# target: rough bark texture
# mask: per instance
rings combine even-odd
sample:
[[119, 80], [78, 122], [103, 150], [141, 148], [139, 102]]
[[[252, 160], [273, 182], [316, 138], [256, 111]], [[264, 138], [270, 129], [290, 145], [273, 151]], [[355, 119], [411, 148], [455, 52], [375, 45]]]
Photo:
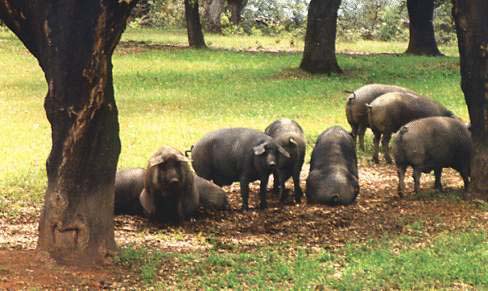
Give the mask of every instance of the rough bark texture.
[[189, 46], [193, 48], [205, 48], [206, 46], [200, 20], [198, 0], [184, 0], [185, 10], [185, 16], [187, 27], [187, 32], [188, 36]]
[[488, 89], [488, 1], [484, 0], [453, 0], [453, 15], [455, 19], [461, 63], [462, 88], [468, 108], [471, 121], [471, 127], [474, 149], [474, 153], [471, 165], [471, 180], [469, 192], [465, 195], [467, 199], [481, 199], [488, 200]]
[[205, 17], [206, 15], [207, 26], [207, 30], [211, 32], [217, 33], [221, 33], [222, 31], [220, 18], [224, 10], [224, 6], [225, 2], [224, 0], [208, 0], [207, 3], [207, 7]]
[[307, 29], [305, 39], [305, 45], [303, 57], [300, 68], [311, 73], [340, 73], [341, 71], [338, 65], [336, 57], [336, 48], [335, 44], [336, 38], [337, 12], [342, 0], [312, 0], [309, 5], [308, 14]]
[[440, 56], [442, 55], [437, 46], [433, 24], [434, 0], [407, 0], [407, 5], [410, 22], [409, 23], [409, 44], [406, 53], [409, 54], [419, 55]]
[[74, 0], [53, 1], [37, 0], [24, 1], [0, 0], [0, 18], [22, 41], [28, 49], [37, 59], [45, 75], [48, 86], [44, 106], [52, 131], [52, 148], [46, 164], [48, 183], [39, 224], [38, 248], [49, 253], [53, 258], [65, 263], [86, 263], [99, 262], [109, 258], [115, 247], [113, 222], [114, 177], [120, 149], [119, 130], [112, 80], [112, 67], [111, 56], [124, 28], [131, 10], [137, 1], [91, 0], [78, 1]]
[[241, 15], [242, 11], [247, 4], [247, 0], [228, 0], [228, 8], [231, 14], [231, 19], [230, 17], [231, 22], [235, 25], [239, 24], [241, 20]]

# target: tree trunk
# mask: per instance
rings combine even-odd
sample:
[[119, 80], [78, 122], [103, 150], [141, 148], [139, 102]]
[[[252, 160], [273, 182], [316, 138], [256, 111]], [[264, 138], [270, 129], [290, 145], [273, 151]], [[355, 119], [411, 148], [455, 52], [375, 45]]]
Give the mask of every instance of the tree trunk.
[[0, 0], [0, 17], [38, 60], [48, 84], [44, 106], [52, 131], [52, 148], [46, 164], [48, 183], [39, 224], [38, 250], [46, 251], [54, 258], [63, 263], [84, 263], [103, 262], [110, 257], [115, 248], [113, 218], [114, 178], [120, 149], [118, 118], [113, 89], [111, 57], [124, 29], [131, 10], [137, 1], [91, 0], [78, 1], [74, 0], [53, 1], [36, 0], [24, 1]]
[[434, 0], [407, 0], [407, 7], [410, 21], [409, 22], [409, 44], [406, 53], [409, 54], [419, 55], [438, 56], [442, 55], [437, 46], [433, 24]]
[[221, 21], [221, 16], [224, 10], [224, 0], [209, 0], [208, 3], [206, 11], [207, 29], [208, 31], [216, 33], [220, 33], [222, 32]]
[[247, 1], [245, 0], [228, 0], [228, 9], [230, 10], [231, 16], [231, 23], [235, 25], [239, 25], [241, 20], [241, 15], [242, 11], [247, 3]]
[[461, 75], [462, 79], [461, 86], [464, 93], [469, 112], [471, 123], [471, 129], [474, 148], [474, 152], [471, 164], [471, 179], [470, 188], [465, 198], [470, 199], [481, 199], [488, 200], [488, 89], [488, 1], [484, 0], [453, 0], [453, 15], [455, 19], [461, 63]]
[[305, 39], [305, 45], [303, 57], [300, 68], [311, 73], [340, 73], [342, 72], [337, 62], [336, 55], [336, 48], [335, 44], [336, 38], [337, 14], [338, 9], [342, 0], [312, 0], [309, 5], [308, 14], [307, 29]]
[[187, 27], [187, 32], [188, 36], [189, 46], [193, 48], [205, 48], [206, 46], [200, 20], [198, 0], [184, 0], [185, 10], [185, 16]]

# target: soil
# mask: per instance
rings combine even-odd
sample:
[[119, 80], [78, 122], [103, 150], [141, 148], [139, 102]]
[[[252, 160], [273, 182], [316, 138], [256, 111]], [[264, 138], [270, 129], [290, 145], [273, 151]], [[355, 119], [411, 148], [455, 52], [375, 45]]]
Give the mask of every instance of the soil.
[[[396, 172], [393, 166], [385, 165], [368, 165], [360, 167], [361, 193], [354, 205], [334, 207], [302, 204], [281, 205], [278, 198], [269, 193], [269, 209], [262, 211], [255, 209], [245, 212], [239, 210], [241, 202], [238, 185], [227, 187], [232, 210], [224, 212], [203, 212], [197, 217], [179, 226], [150, 224], [145, 218], [126, 216], [115, 217], [115, 235], [119, 246], [132, 245], [141, 245], [166, 252], [185, 252], [206, 251], [216, 243], [235, 251], [247, 251], [266, 245], [289, 242], [295, 245], [336, 249], [347, 243], [361, 242], [386, 235], [408, 234], [412, 229], [409, 225], [419, 221], [423, 223], [422, 235], [425, 241], [439, 233], [461, 230], [488, 229], [488, 212], [476, 202], [466, 202], [461, 199], [462, 180], [456, 172], [447, 169], [442, 176], [445, 193], [433, 192], [433, 175], [422, 175], [422, 193], [416, 195], [412, 193], [412, 178], [407, 179], [407, 195], [403, 198], [398, 198]], [[44, 254], [36, 252], [37, 224], [40, 206], [26, 207], [19, 216], [0, 216], [0, 288], [72, 288], [76, 287], [101, 288], [114, 288], [143, 286], [136, 271], [116, 265], [93, 267], [59, 266]], [[253, 185], [249, 205], [258, 205], [257, 185]], [[171, 266], [162, 266], [161, 269], [171, 269]]]

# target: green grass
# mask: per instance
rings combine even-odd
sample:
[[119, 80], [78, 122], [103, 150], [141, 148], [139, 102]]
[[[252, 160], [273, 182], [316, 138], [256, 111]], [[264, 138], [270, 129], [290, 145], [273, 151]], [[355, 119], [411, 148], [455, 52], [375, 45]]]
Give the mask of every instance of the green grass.
[[[207, 132], [221, 127], [242, 126], [262, 129], [275, 119], [284, 116], [298, 120], [304, 126], [310, 147], [318, 134], [331, 125], [337, 124], [347, 127], [344, 111], [344, 90], [350, 90], [371, 82], [393, 83], [411, 88], [441, 102], [466, 119], [467, 113], [460, 87], [458, 61], [456, 57], [446, 57], [438, 58], [384, 55], [361, 56], [339, 55], [339, 62], [346, 74], [327, 76], [312, 76], [297, 70], [301, 57], [301, 53], [253, 53], [216, 50], [165, 49], [144, 51], [139, 53], [119, 53], [114, 56], [114, 72], [116, 96], [120, 112], [122, 151], [119, 163], [120, 167], [144, 166], [147, 158], [161, 145], [170, 145], [182, 150], [187, 149]], [[7, 197], [19, 197], [18, 202], [32, 201], [40, 203], [45, 185], [44, 162], [50, 150], [50, 128], [43, 110], [43, 100], [46, 90], [46, 85], [41, 71], [35, 60], [10, 33], [2, 31], [0, 35], [0, 61], [4, 70], [0, 77], [0, 111], [0, 130], [2, 134], [0, 141], [0, 186]], [[151, 30], [128, 31], [124, 39], [144, 40], [167, 43], [170, 36], [184, 43], [185, 35]], [[338, 43], [344, 50], [374, 52], [385, 52], [392, 44], [362, 41], [357, 43]], [[215, 46], [225, 47], [240, 47], [239, 42], [248, 43], [253, 37], [229, 37], [210, 35], [209, 41], [215, 38]], [[274, 45], [275, 39], [268, 37], [255, 37], [270, 45]], [[393, 43], [392, 50], [398, 52], [400, 46]]]
[[154, 283], [154, 281], [157, 277], [157, 273], [161, 264], [163, 259], [168, 256], [158, 251], [152, 251], [142, 247], [137, 248], [132, 246], [126, 246], [120, 250], [119, 254], [115, 258], [114, 263], [124, 266], [131, 269], [137, 269], [141, 279], [145, 284], [149, 284]]
[[[219, 34], [213, 34], [207, 33], [205, 36], [206, 43], [211, 48], [218, 48], [238, 50], [245, 50], [298, 51], [303, 50], [304, 44], [303, 38], [288, 33], [284, 33], [276, 36], [248, 35], [230, 36], [226, 36]], [[140, 29], [142, 28], [133, 29], [129, 28], [122, 38], [126, 41], [138, 41], [178, 46], [187, 46], [186, 30], [170, 30]], [[397, 41], [386, 42], [382, 41], [359, 40], [357, 41], [339, 41], [337, 44], [338, 53], [402, 53], [407, 49], [407, 42]], [[449, 56], [457, 56], [458, 52], [457, 47], [453, 45], [447, 46], [440, 46], [440, 50], [445, 54]]]
[[[208, 289], [292, 289], [296, 290], [313, 289], [319, 286], [341, 290], [408, 289], [451, 288], [460, 284], [465, 284], [478, 289], [488, 288], [488, 238], [486, 232], [460, 232], [440, 234], [428, 243], [415, 244], [418, 238], [414, 236], [393, 238], [387, 237], [361, 244], [354, 244], [332, 251], [322, 248], [308, 249], [304, 247], [294, 247], [283, 245], [268, 246], [249, 252], [235, 253], [214, 249], [206, 253], [175, 254], [171, 260], [178, 265], [177, 273], [171, 275], [176, 278], [178, 289], [190, 289], [196, 286]], [[156, 286], [166, 289], [172, 287], [160, 280]], [[411, 243], [405, 245], [406, 240]]]

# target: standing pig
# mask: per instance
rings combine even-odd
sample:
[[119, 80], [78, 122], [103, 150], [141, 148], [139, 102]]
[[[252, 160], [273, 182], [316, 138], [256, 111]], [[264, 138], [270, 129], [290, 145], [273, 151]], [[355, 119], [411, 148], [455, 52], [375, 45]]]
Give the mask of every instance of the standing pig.
[[144, 179], [144, 189], [140, 196], [140, 201], [146, 215], [154, 220], [161, 221], [172, 221], [180, 224], [186, 218], [193, 216], [199, 205], [199, 194], [194, 181], [194, 175], [189, 165], [190, 161], [180, 152], [170, 147], [162, 147], [149, 160]]
[[368, 109], [368, 116], [369, 124], [374, 134], [374, 143], [373, 162], [379, 163], [379, 143], [381, 139], [383, 153], [387, 163], [393, 163], [389, 153], [389, 142], [393, 133], [397, 131], [402, 126], [411, 121], [422, 118], [434, 116], [445, 116], [452, 117], [453, 113], [441, 105], [426, 97], [405, 93], [396, 92], [384, 94], [376, 99], [371, 103], [367, 105]]
[[274, 170], [280, 159], [285, 158], [291, 158], [286, 150], [275, 142], [271, 137], [263, 133], [253, 129], [243, 128], [228, 128], [215, 131], [208, 134], [203, 138], [193, 147], [192, 152], [193, 167], [198, 175], [208, 180], [212, 180], [219, 186], [232, 184], [235, 180], [240, 182], [242, 201], [242, 209], [248, 210], [249, 183], [258, 179], [260, 180], [260, 205], [261, 209], [267, 208], [266, 196], [267, 186], [270, 173]]
[[466, 190], [469, 184], [470, 164], [472, 152], [472, 143], [469, 131], [465, 124], [456, 119], [447, 117], [432, 117], [415, 120], [402, 127], [396, 135], [393, 144], [393, 152], [397, 168], [399, 180], [398, 192], [401, 198], [403, 196], [405, 189], [404, 179], [406, 168], [412, 165], [415, 191], [417, 194], [420, 189], [420, 179], [422, 172], [428, 173], [434, 170], [435, 176], [435, 189], [442, 191], [442, 186], [441, 179], [442, 169], [446, 167], [451, 167], [457, 170], [461, 175], [464, 181], [464, 186]]
[[295, 121], [284, 118], [275, 121], [268, 126], [265, 130], [265, 133], [273, 138], [276, 143], [284, 148], [290, 155], [290, 159], [280, 159], [277, 168], [273, 173], [274, 177], [274, 191], [278, 190], [282, 202], [285, 202], [287, 198], [285, 195], [285, 182], [291, 177], [293, 177], [295, 197], [295, 201], [299, 203], [303, 194], [300, 184], [300, 174], [304, 161], [306, 146], [304, 132], [300, 125]]
[[308, 202], [335, 205], [343, 205], [352, 204], [355, 200], [359, 192], [357, 160], [355, 149], [354, 141], [351, 135], [341, 127], [335, 126], [324, 131], [318, 138], [313, 151], [311, 161], [309, 174], [306, 185], [306, 193]]
[[120, 215], [124, 214], [133, 215], [143, 215], [143, 209], [139, 201], [139, 197], [144, 187], [144, 180], [145, 170], [141, 168], [136, 168], [132, 169], [127, 169], [116, 172], [115, 183], [114, 215]]
[[398, 86], [379, 84], [370, 84], [363, 86], [353, 92], [348, 96], [346, 106], [346, 116], [349, 124], [350, 124], [355, 144], [359, 135], [360, 148], [364, 151], [364, 137], [366, 129], [369, 127], [368, 118], [368, 114], [366, 104], [370, 104], [372, 102], [378, 97], [386, 93], [393, 92], [407, 92], [414, 93], [411, 90]]

